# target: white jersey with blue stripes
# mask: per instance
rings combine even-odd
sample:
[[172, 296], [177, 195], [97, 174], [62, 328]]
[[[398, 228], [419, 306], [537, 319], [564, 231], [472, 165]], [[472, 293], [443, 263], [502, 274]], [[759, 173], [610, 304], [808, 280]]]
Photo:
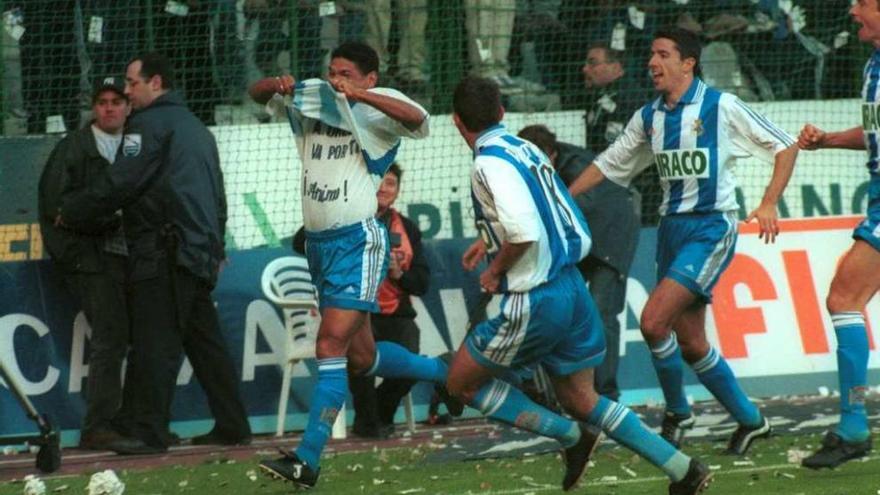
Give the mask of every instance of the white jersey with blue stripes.
[[328, 82], [320, 79], [308, 79], [295, 83], [293, 98], [286, 99], [276, 94], [268, 105], [272, 112], [284, 111], [289, 119], [302, 165], [301, 186], [303, 218], [306, 231], [315, 232], [347, 226], [374, 216], [377, 209], [376, 193], [382, 178], [396, 158], [401, 137], [422, 138], [429, 134], [428, 114], [421, 106], [398, 91], [390, 88], [374, 88], [370, 91], [403, 101], [421, 110], [426, 117], [418, 129], [411, 130], [374, 107], [363, 103], [349, 102], [343, 94], [336, 92]]
[[776, 154], [794, 144], [795, 140], [790, 135], [750, 108], [736, 96], [710, 88], [697, 78], [674, 108], [667, 108], [661, 96], [635, 112], [621, 136], [594, 161], [606, 178], [627, 187], [633, 178], [653, 163], [657, 169], [663, 194], [663, 200], [659, 209], [661, 215], [688, 213], [726, 212], [738, 209], [735, 193], [736, 182], [734, 172], [736, 159], [751, 156], [773, 164]]
[[587, 255], [591, 246], [590, 232], [584, 217], [568, 193], [567, 188], [555, 172], [549, 158], [536, 146], [509, 133], [503, 125], [496, 125], [483, 132], [476, 141], [474, 166], [471, 177], [473, 206], [477, 228], [486, 245], [490, 261], [505, 241], [512, 243], [533, 243], [521, 258], [510, 268], [501, 281], [501, 292], [524, 292], [553, 279], [565, 268], [576, 263]]
[[875, 50], [866, 64], [863, 74], [864, 82], [862, 92], [862, 117], [865, 145], [868, 155], [866, 165], [872, 176], [880, 175], [878, 168], [880, 164], [880, 50]]

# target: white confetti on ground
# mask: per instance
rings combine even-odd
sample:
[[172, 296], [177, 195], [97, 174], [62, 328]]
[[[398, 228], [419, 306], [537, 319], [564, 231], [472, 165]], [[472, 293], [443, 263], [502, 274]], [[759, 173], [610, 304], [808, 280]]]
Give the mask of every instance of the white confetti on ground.
[[787, 462], [791, 464], [801, 464], [801, 461], [812, 454], [811, 452], [805, 450], [795, 449], [789, 449], [787, 452]]
[[122, 495], [125, 489], [125, 485], [117, 476], [114, 471], [109, 469], [104, 471], [93, 474], [87, 487], [88, 495]]
[[46, 491], [46, 487], [44, 482], [39, 478], [33, 475], [27, 475], [24, 479], [25, 483], [23, 491], [23, 495], [44, 495]]

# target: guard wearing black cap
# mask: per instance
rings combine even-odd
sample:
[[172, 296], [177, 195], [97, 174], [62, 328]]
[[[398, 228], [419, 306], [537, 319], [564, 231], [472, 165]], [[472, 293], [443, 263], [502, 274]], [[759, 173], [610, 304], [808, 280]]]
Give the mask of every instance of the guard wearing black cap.
[[112, 212], [96, 218], [75, 230], [54, 225], [63, 196], [83, 189], [102, 171], [113, 164], [122, 139], [123, 126], [130, 111], [130, 105], [124, 91], [124, 81], [118, 77], [107, 77], [96, 80], [92, 100], [93, 120], [90, 125], [69, 134], [56, 145], [42, 173], [39, 186], [39, 218], [44, 244], [86, 317], [91, 328], [88, 378], [85, 386], [86, 408], [80, 443], [81, 448], [113, 451], [123, 454], [148, 453], [155, 450], [141, 441], [121, 435], [113, 426], [122, 402], [121, 368], [129, 348], [130, 336], [127, 306], [125, 294], [127, 250], [119, 212]]
[[125, 128], [118, 159], [85, 190], [64, 197], [59, 219], [62, 224], [79, 225], [123, 207], [126, 238], [130, 251], [129, 289], [131, 305], [132, 356], [135, 361], [136, 394], [132, 395], [134, 415], [129, 430], [149, 445], [164, 449], [171, 444], [167, 435], [172, 400], [183, 350], [205, 392], [215, 423], [212, 430], [193, 439], [196, 444], [242, 444], [251, 442], [250, 424], [238, 388], [238, 374], [221, 331], [211, 295], [225, 257], [226, 196], [215, 137], [185, 105], [182, 94], [175, 89], [175, 72], [168, 59], [157, 53], [144, 53], [132, 59], [127, 68], [125, 89], [134, 111]]

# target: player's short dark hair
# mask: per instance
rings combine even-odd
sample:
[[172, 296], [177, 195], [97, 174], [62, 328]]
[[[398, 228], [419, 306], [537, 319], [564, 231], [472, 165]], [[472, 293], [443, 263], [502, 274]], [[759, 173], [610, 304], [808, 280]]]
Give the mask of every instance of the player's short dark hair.
[[594, 41], [588, 45], [587, 52], [594, 49], [599, 49], [603, 51], [605, 55], [606, 62], [611, 63], [620, 63], [622, 66], [624, 59], [624, 52], [618, 50], [612, 49], [608, 43], [603, 41]]
[[557, 149], [557, 136], [545, 125], [538, 124], [524, 127], [519, 131], [518, 136], [536, 145], [548, 156]]
[[358, 41], [345, 41], [334, 49], [331, 54], [331, 60], [334, 58], [343, 58], [354, 63], [364, 75], [374, 72], [378, 74], [379, 68], [379, 59], [375, 50], [365, 43]]
[[133, 57], [128, 65], [130, 65], [136, 61], [140, 61], [141, 65], [140, 76], [146, 80], [158, 75], [162, 80], [162, 88], [169, 90], [174, 89], [176, 84], [176, 77], [174, 68], [169, 59], [165, 56], [157, 52], [147, 52]]
[[699, 36], [694, 32], [677, 27], [669, 27], [658, 30], [654, 35], [653, 39], [668, 39], [674, 42], [682, 60], [689, 58], [695, 59], [694, 71], [694, 75], [697, 76], [701, 75], [700, 61], [702, 46]]
[[489, 79], [469, 76], [461, 80], [455, 89], [453, 97], [453, 109], [467, 130], [471, 132], [479, 132], [499, 123], [502, 112], [501, 95], [498, 85]]
[[397, 162], [393, 162], [390, 166], [386, 173], [392, 173], [397, 179], [399, 185], [403, 172], [401, 168]]

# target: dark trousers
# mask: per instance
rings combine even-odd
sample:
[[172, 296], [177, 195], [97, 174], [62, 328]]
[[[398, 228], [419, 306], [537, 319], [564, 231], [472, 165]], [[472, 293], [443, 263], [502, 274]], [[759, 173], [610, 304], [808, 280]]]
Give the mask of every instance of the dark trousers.
[[[355, 412], [355, 425], [368, 429], [378, 427], [384, 424], [393, 424], [396, 411], [401, 401], [406, 395], [414, 384], [415, 380], [401, 379], [384, 379], [378, 387], [375, 386], [375, 377], [359, 376], [350, 376], [349, 385], [353, 400], [353, 405]], [[419, 353], [419, 331], [412, 317], [398, 317], [378, 315], [371, 315], [372, 330], [376, 341], [389, 341], [397, 343], [415, 353]]]
[[183, 351], [190, 360], [196, 377], [205, 391], [211, 412], [215, 419], [215, 431], [232, 439], [251, 435], [245, 409], [240, 397], [236, 369], [220, 332], [218, 317], [211, 296], [211, 287], [185, 269], [177, 266], [172, 274], [163, 259], [156, 278], [134, 282], [131, 287], [133, 360], [137, 395], [133, 398], [134, 432], [148, 444], [168, 447], [166, 433], [170, 419], [170, 410]]
[[603, 324], [606, 343], [606, 355], [602, 363], [594, 369], [594, 380], [595, 388], [598, 393], [614, 400], [618, 400], [620, 393], [617, 382], [617, 374], [619, 359], [620, 326], [617, 317], [624, 308], [627, 278], [609, 265], [589, 259], [580, 264], [579, 268], [584, 279], [589, 282], [590, 293], [595, 302]]
[[122, 404], [122, 388], [121, 371], [130, 343], [128, 308], [126, 300], [126, 259], [121, 256], [107, 254], [104, 258], [104, 271], [97, 273], [90, 273], [69, 271], [65, 272], [65, 282], [79, 303], [91, 328], [88, 359], [89, 369], [85, 390], [86, 410], [81, 432], [83, 436], [112, 428], [114, 419]]

